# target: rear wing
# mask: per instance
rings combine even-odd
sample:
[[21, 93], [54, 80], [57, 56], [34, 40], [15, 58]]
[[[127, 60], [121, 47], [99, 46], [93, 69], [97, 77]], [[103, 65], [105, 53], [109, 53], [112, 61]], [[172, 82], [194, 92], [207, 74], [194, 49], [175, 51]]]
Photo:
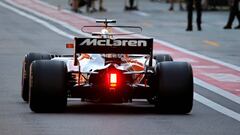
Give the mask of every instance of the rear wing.
[[153, 39], [135, 39], [125, 38], [117, 39], [113, 39], [105, 38], [107, 39], [101, 38], [75, 38], [75, 53], [101, 53], [108, 54], [106, 53], [125, 54], [147, 54], [152, 55], [153, 47]]
[[75, 55], [74, 53], [75, 60], [74, 65], [77, 65], [76, 54], [87, 53], [99, 53], [106, 54], [110, 53], [117, 54], [145, 54], [150, 56], [149, 65], [150, 66], [152, 66], [153, 50], [153, 40], [152, 38], [148, 39], [139, 39], [121, 38], [117, 39], [101, 38], [75, 38]]

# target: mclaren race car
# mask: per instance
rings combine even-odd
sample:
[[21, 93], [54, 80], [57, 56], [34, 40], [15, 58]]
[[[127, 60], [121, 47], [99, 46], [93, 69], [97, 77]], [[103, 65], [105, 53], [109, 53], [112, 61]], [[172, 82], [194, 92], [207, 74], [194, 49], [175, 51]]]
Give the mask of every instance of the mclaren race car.
[[[56, 55], [37, 53], [30, 53], [25, 56], [22, 69], [22, 97], [24, 101], [29, 102], [30, 108], [33, 112], [41, 113], [46, 112], [63, 112], [67, 106], [67, 98], [81, 98], [81, 102], [108, 103], [122, 103], [131, 102], [135, 99], [146, 99], [150, 104], [154, 104], [157, 110], [164, 113], [171, 113], [184, 114], [188, 113], [192, 110], [193, 100], [193, 75], [191, 65], [186, 62], [175, 62], [169, 54], [159, 54], [153, 55], [153, 39], [149, 38], [115, 38], [121, 36], [132, 37], [127, 35], [135, 33], [118, 33], [114, 32], [114, 28], [126, 28], [143, 30], [141, 27], [133, 26], [124, 26], [108, 25], [117, 21], [113, 20], [104, 19], [95, 21], [104, 25], [88, 26], [84, 26], [81, 31], [91, 34], [93, 38], [82, 38], [76, 37], [74, 43], [66, 44], [66, 47], [74, 49], [74, 54], [70, 55]], [[100, 32], [88, 31], [93, 30], [100, 29]]]

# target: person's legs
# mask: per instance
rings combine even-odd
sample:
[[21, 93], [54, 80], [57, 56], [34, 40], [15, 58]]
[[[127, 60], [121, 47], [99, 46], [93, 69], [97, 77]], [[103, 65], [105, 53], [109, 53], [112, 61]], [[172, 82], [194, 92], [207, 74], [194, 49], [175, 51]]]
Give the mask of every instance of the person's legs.
[[99, 0], [99, 11], [105, 12], [106, 10], [103, 6], [103, 0]]
[[92, 0], [87, 0], [87, 4], [86, 11], [89, 12], [90, 12], [90, 10], [92, 6]]
[[173, 11], [174, 9], [174, 0], [170, 0], [170, 4], [169, 11]]
[[130, 9], [131, 8], [133, 8], [134, 4], [134, 0], [129, 0]]
[[78, 12], [79, 4], [79, 0], [72, 0], [71, 7], [72, 5], [72, 9], [74, 12]]
[[184, 2], [181, 0], [179, 0], [179, 8], [182, 12], [184, 9], [182, 4]]
[[97, 11], [96, 7], [95, 4], [96, 6], [96, 1], [95, 0], [91, 0], [91, 8], [90, 12], [92, 13]]
[[234, 0], [234, 2], [232, 6], [231, 4], [229, 15], [228, 21], [226, 25], [225, 24], [224, 29], [231, 29], [232, 28], [232, 24], [233, 22], [237, 11], [236, 11], [238, 7], [239, 6], [235, 4], [239, 4], [236, 2], [239, 0]]
[[234, 21], [234, 14], [233, 7], [231, 7], [230, 10], [228, 21], [225, 27], [223, 28], [227, 29], [231, 29], [233, 21]]
[[187, 0], [187, 4], [188, 18], [188, 22], [186, 31], [192, 31], [192, 19], [193, 5], [193, 0]]
[[239, 24], [237, 24], [239, 25], [234, 28], [236, 29], [240, 29], [240, 17], [239, 4], [240, 0], [235, 0], [237, 1], [236, 4], [236, 14], [238, 21]]
[[197, 15], [196, 21], [198, 30], [201, 31], [202, 30], [201, 26], [202, 20], [201, 22], [202, 14], [202, 9], [201, 0], [195, 0], [195, 4]]

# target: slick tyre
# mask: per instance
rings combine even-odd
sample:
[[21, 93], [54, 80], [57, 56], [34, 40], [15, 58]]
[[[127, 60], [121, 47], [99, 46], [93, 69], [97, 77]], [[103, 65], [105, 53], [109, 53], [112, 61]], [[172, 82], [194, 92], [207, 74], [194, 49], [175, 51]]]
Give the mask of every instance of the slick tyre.
[[157, 76], [156, 74], [157, 92], [157, 100], [155, 104], [158, 110], [162, 113], [180, 114], [184, 114], [188, 113], [192, 110], [193, 100], [193, 75], [191, 65], [185, 62], [161, 62], [156, 65], [156, 70]]
[[155, 59], [157, 63], [160, 62], [169, 61], [173, 61], [173, 58], [168, 54], [158, 54], [154, 56], [154, 60]]
[[[168, 54], [157, 54], [155, 55], [154, 56], [155, 61], [156, 59], [156, 63], [168, 61], [173, 61], [173, 58]], [[155, 95], [150, 96], [148, 99], [147, 97], [147, 101], [151, 104], [154, 104], [156, 99]], [[155, 87], [154, 86], [155, 77], [154, 79], [154, 77], [150, 77], [149, 82], [149, 84], [153, 87], [154, 87], [153, 89], [158, 89]]]
[[26, 55], [23, 62], [22, 67], [22, 82], [21, 95], [23, 100], [27, 102], [28, 102], [29, 98], [29, 72], [31, 63], [36, 60], [49, 60], [51, 59], [51, 55], [47, 54], [34, 53], [30, 53]]
[[37, 61], [34, 61], [31, 66], [30, 69], [30, 97], [29, 101], [30, 105], [30, 108], [33, 112], [40, 113], [63, 112], [65, 110], [67, 103], [67, 89], [66, 85], [67, 81], [67, 68], [64, 62], [60, 61], [48, 60], [41, 60]]

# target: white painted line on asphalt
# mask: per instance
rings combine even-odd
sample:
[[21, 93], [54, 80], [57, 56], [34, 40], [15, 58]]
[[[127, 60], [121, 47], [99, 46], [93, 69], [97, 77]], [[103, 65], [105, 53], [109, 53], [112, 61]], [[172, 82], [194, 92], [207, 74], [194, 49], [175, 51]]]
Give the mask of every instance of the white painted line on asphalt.
[[200, 69], [219, 69], [221, 67], [215, 66], [192, 66], [193, 68]]
[[[6, 0], [7, 2], [16, 7], [32, 13], [37, 16], [45, 19], [56, 23], [70, 30], [71, 31], [76, 32], [74, 33], [78, 33], [84, 36], [91, 36], [90, 34], [84, 33], [81, 31], [77, 29], [65, 22], [60, 21], [56, 19], [50, 17], [41, 13], [35, 11], [29, 8], [19, 5], [15, 3], [10, 0]], [[52, 7], [51, 5], [50, 7]], [[86, 19], [88, 19], [87, 17]], [[69, 35], [71, 35], [70, 33]]]
[[156, 39], [158, 40], [154, 40], [157, 42], [168, 47], [173, 48], [177, 50], [191, 55], [207, 60], [218, 64], [223, 65], [232, 69], [237, 70], [235, 71], [240, 71], [240, 67], [237, 66], [229, 63], [224, 63], [226, 62], [221, 61], [205, 56], [202, 55], [195, 52], [192, 52], [188, 50], [177, 46], [167, 42], [160, 40]]
[[236, 103], [240, 104], [240, 98], [238, 96], [226, 91], [219, 88], [208, 83], [196, 78], [194, 78], [194, 83], [209, 90], [222, 96]]
[[156, 54], [170, 54], [168, 55], [174, 54], [172, 52], [163, 50], [153, 50], [153, 53]]
[[203, 75], [205, 75], [216, 80], [223, 82], [227, 82], [240, 83], [240, 77], [233, 74], [219, 73], [206, 73]]
[[[13, 7], [8, 5], [1, 2], [0, 1], [0, 6], [4, 7], [20, 15], [32, 20], [33, 21], [42, 25], [59, 34], [60, 35], [73, 39], [73, 35], [67, 33], [59, 29], [45, 21], [31, 15], [17, 9]], [[199, 102], [205, 105], [210, 107], [215, 110], [219, 112], [237, 120], [240, 121], [240, 115], [237, 113], [212, 101], [196, 93], [194, 93], [194, 99]], [[239, 98], [236, 99], [239, 100]], [[239, 104], [239, 101], [238, 102]]]
[[[79, 16], [92, 21], [95, 22], [96, 20], [97, 19], [86, 16], [81, 15], [78, 13], [73, 12], [69, 10], [64, 9], [60, 10], [67, 13], [73, 14], [77, 16]], [[32, 0], [35, 2], [46, 6], [53, 9], [58, 9], [58, 7], [52, 5], [47, 3], [40, 0]]]
[[198, 63], [198, 61], [196, 61], [190, 58], [175, 58], [174, 61], [182, 61], [192, 63]]
[[30, 15], [15, 8], [1, 2], [0, 3], [1, 6], [13, 11], [18, 14], [27, 18], [34, 21], [35, 22], [42, 25], [58, 34], [62, 36], [68, 37], [69, 38], [74, 39], [74, 36], [67, 33], [55, 27], [55, 26], [48, 23], [47, 22], [40, 19], [36, 17]]
[[238, 121], [240, 121], [240, 114], [233, 111], [225, 107], [210, 100], [196, 93], [194, 93], [194, 99], [199, 102], [202, 103], [207, 106], [215, 110], [228, 116]]
[[146, 17], [150, 16], [150, 14], [144, 12], [138, 11], [131, 11], [134, 13], [138, 15]]

